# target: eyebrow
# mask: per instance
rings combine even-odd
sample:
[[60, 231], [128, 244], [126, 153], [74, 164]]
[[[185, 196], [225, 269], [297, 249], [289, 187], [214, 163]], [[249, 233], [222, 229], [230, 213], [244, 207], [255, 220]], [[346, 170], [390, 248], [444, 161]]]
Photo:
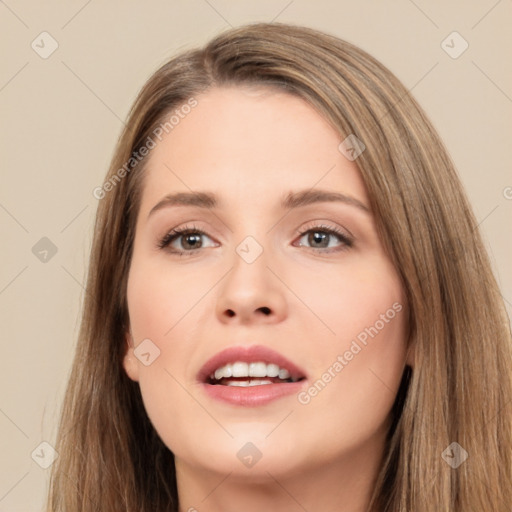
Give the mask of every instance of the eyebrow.
[[[304, 207], [312, 204], [324, 202], [340, 202], [357, 208], [369, 214], [371, 210], [363, 203], [354, 197], [342, 193], [324, 190], [312, 189], [293, 192], [289, 192], [282, 200], [280, 204], [282, 209], [287, 210], [300, 207]], [[167, 195], [152, 208], [148, 215], [148, 218], [157, 211], [167, 207], [180, 206], [192, 206], [212, 210], [220, 207], [221, 203], [215, 194], [208, 192], [195, 191], [193, 192], [180, 192]]]

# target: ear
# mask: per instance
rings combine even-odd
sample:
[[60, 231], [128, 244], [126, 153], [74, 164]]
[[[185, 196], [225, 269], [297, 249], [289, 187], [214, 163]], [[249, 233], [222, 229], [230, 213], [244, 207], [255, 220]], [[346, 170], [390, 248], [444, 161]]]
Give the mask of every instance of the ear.
[[125, 337], [125, 343], [126, 345], [125, 354], [123, 358], [123, 366], [129, 378], [137, 382], [139, 381], [139, 369], [140, 367], [137, 359], [134, 354], [134, 346], [133, 339], [130, 332], [126, 332]]

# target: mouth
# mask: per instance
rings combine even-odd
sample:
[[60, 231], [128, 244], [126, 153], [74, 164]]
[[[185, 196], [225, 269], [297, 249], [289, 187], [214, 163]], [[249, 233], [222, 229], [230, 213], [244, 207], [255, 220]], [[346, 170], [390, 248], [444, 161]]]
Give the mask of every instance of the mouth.
[[235, 386], [244, 387], [295, 382], [302, 381], [305, 377], [299, 376], [292, 376], [289, 370], [274, 363], [265, 363], [264, 361], [252, 362], [238, 361], [221, 366], [210, 374], [207, 380], [208, 384], [214, 385]]
[[274, 350], [264, 346], [253, 346], [247, 347], [232, 347], [220, 352], [206, 362], [199, 372], [197, 378], [211, 397], [236, 405], [262, 405], [274, 399], [293, 393], [299, 389], [307, 378], [306, 373], [295, 364]]

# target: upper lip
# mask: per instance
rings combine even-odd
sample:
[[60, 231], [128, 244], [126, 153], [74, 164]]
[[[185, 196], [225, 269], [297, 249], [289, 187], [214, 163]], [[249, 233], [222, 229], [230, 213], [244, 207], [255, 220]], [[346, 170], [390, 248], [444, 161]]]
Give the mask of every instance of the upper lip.
[[198, 380], [201, 382], [207, 382], [209, 376], [217, 369], [229, 363], [239, 362], [263, 362], [267, 364], [275, 364], [288, 370], [292, 378], [299, 379], [306, 378], [306, 372], [284, 356], [272, 349], [262, 345], [253, 345], [251, 346], [236, 346], [227, 348], [216, 354], [212, 357], [203, 365], [198, 374]]

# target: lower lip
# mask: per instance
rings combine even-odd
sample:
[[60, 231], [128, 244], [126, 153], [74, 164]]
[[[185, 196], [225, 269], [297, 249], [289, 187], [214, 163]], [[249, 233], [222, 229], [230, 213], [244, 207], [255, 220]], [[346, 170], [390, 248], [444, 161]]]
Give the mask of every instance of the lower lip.
[[245, 387], [220, 385], [203, 384], [206, 393], [211, 397], [217, 400], [233, 405], [249, 407], [261, 406], [283, 397], [299, 393], [303, 387], [306, 381], [302, 380], [296, 382], [250, 386]]

